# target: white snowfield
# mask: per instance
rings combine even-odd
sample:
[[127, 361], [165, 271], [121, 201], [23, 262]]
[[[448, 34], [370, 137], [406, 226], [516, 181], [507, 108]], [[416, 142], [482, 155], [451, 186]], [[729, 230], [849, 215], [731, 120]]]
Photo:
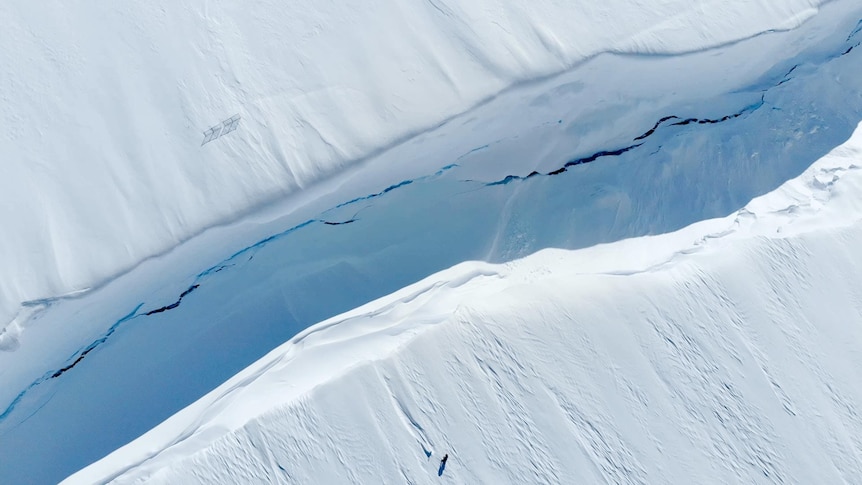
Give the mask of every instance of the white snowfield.
[[[728, 1], [657, 0], [646, 3], [617, 0], [602, 1], [302, 0], [292, 2], [219, 0], [103, 2], [7, 0], [0, 5], [0, 66], [0, 158], [0, 332], [15, 319], [26, 321], [34, 304], [86, 291], [210, 227], [235, 219], [253, 208], [300, 190], [436, 125], [516, 84], [566, 70], [599, 52], [667, 53], [697, 50], [772, 30], [793, 28], [815, 13], [822, 0]], [[237, 114], [241, 117], [236, 130], [203, 145], [205, 131]]]
[[[704, 221], [667, 235], [631, 239], [576, 251], [546, 250], [506, 265], [467, 262], [306, 330], [139, 439], [67, 479], [65, 483], [441, 483], [480, 483], [856, 483], [862, 475], [862, 287], [862, 124], [851, 139], [797, 177], [726, 218]], [[444, 470], [439, 466], [442, 455], [450, 455]]]
[[[853, 419], [852, 375], [852, 327], [829, 327], [834, 311], [850, 320], [854, 268], [855, 162], [862, 111], [862, 4], [857, 0], [805, 1], [442, 1], [235, 3], [196, 0], [127, 4], [13, 1], [1, 5], [0, 61], [12, 66], [0, 82], [0, 115], [18, 120], [0, 133], [0, 153], [14, 154], [0, 182], [0, 483], [55, 483], [170, 420], [145, 438], [80, 474], [80, 480], [149, 476], [185, 483], [174, 463], [211, 457], [232, 467], [187, 468], [202, 481], [244, 479], [207, 474], [273, 470], [239, 461], [296, 452], [296, 461], [277, 460], [297, 482], [406, 480], [392, 465], [420, 483], [448, 451], [451, 458], [442, 478], [463, 481], [564, 481], [585, 472], [597, 449], [609, 449], [586, 482], [622, 467], [631, 480], [725, 478], [797, 481], [798, 442], [817, 438], [819, 458], [846, 459], [825, 480], [853, 467]], [[644, 390], [645, 408], [620, 408], [618, 378]], [[795, 416], [771, 413], [772, 398], [758, 391], [782, 388]], [[292, 342], [232, 381], [236, 392], [211, 391], [288, 340]], [[312, 331], [312, 325], [359, 307], [348, 322]], [[582, 461], [565, 430], [568, 415], [581, 431]], [[810, 172], [730, 219], [720, 219], [805, 172]], [[587, 249], [576, 253], [544, 252], [510, 266], [462, 262], [508, 263], [546, 248]], [[725, 431], [708, 416], [717, 401], [731, 417]], [[657, 420], [651, 436], [639, 435], [632, 416]], [[256, 424], [264, 425], [250, 447], [234, 442]], [[388, 395], [422, 431], [405, 428]], [[252, 380], [273, 359], [289, 363]], [[486, 373], [473, 356], [501, 361]], [[760, 388], [758, 367], [778, 384]], [[792, 265], [787, 244], [800, 245]], [[817, 435], [844, 426], [847, 434]]]

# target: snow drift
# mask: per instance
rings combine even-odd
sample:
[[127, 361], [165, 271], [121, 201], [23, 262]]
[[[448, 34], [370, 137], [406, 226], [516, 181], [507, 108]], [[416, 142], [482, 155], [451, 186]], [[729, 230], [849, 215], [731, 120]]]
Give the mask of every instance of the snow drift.
[[[456, 483], [782, 483], [851, 483], [862, 474], [862, 390], [857, 383], [862, 371], [862, 292], [858, 285], [862, 257], [862, 125], [852, 139], [792, 181], [726, 218], [702, 222], [673, 234], [624, 241], [571, 252], [550, 249], [509, 264], [464, 263], [348, 313], [313, 326], [136, 441], [68, 479], [65, 483], [103, 482], [206, 483], [437, 483], [439, 473]], [[451, 456], [444, 469], [438, 462], [445, 452]]]

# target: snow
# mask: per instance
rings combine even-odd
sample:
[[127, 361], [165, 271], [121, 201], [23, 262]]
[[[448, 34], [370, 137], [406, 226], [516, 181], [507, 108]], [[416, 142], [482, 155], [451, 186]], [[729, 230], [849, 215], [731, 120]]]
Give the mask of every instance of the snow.
[[[744, 38], [767, 30], [792, 28], [815, 13], [821, 0], [703, 2], [696, 6], [682, 0], [663, 0], [641, 5], [625, 0], [606, 2], [418, 1], [298, 1], [286, 7], [279, 2], [191, 1], [139, 1], [117, 5], [82, 0], [41, 2], [14, 0], [0, 5], [0, 62], [5, 68], [0, 90], [0, 151], [3, 155], [0, 255], [0, 329], [8, 325], [29, 301], [49, 299], [98, 287], [117, 275], [211, 227], [231, 221], [261, 205], [299, 191], [465, 111], [513, 85], [566, 70], [599, 52], [670, 52], [695, 50]], [[243, 116], [238, 130], [202, 146], [203, 132], [235, 114]]]
[[627, 240], [575, 251], [546, 250], [508, 264], [463, 263], [385, 297], [311, 327], [140, 438], [69, 478], [65, 483], [138, 483], [312, 483], [436, 483], [441, 455], [450, 454], [442, 478], [455, 483], [609, 482], [620, 483], [822, 483], [851, 482], [862, 473], [862, 425], [856, 403], [861, 402], [862, 295], [857, 283], [862, 264], [862, 124], [851, 139], [797, 177], [728, 217], [700, 222], [674, 233]]
[[[3, 227], [25, 227], [0, 241], [0, 253], [21, 256], [0, 277], [14, 287], [0, 302], [18, 314], [0, 333], [0, 457], [0, 483], [53, 483], [137, 438], [313, 324], [362, 305], [466, 260], [504, 263], [549, 247], [576, 248], [674, 231], [704, 219], [722, 217], [793, 178], [849, 138], [862, 119], [862, 69], [859, 26], [862, 8], [852, 0], [835, 0], [810, 11], [808, 3], [703, 2], [694, 7], [680, 2], [612, 3], [613, 11], [594, 4], [525, 6], [477, 2], [457, 7], [438, 2], [391, 8], [393, 20], [333, 5], [297, 6], [290, 19], [280, 19], [271, 5], [238, 8], [210, 4], [207, 17], [189, 3], [117, 10], [94, 30], [38, 32], [44, 43], [63, 36], [92, 36], [89, 44], [67, 41], [52, 47], [56, 53], [100, 52], [71, 86], [100, 90], [74, 102], [86, 113], [106, 121], [103, 134], [87, 132], [76, 141], [98, 152], [83, 156], [66, 143], [63, 169], [27, 164], [34, 177], [53, 177], [54, 185], [38, 187], [39, 200], [68, 214], [51, 213], [51, 227], [22, 217], [40, 205], [15, 198], [16, 218]], [[640, 268], [651, 251], [670, 258], [678, 247], [623, 242], [610, 254], [587, 250], [583, 271], [615, 261]], [[42, 133], [59, 133], [57, 141], [27, 144], [27, 154], [63, 146], [70, 122], [61, 130], [51, 123], [73, 115], [57, 102]], [[301, 46], [281, 41], [300, 35], [289, 27], [305, 14], [319, 15], [320, 32]], [[202, 146], [204, 130], [238, 112], [239, 128]], [[328, 86], [344, 86], [348, 81], [375, 96], [373, 110], [358, 96], [336, 97]], [[297, 384], [311, 388], [343, 375], [328, 363]], [[378, 343], [355, 352], [354, 359], [388, 359], [396, 349]], [[553, 33], [561, 40], [567, 61], [556, 64], [541, 55]], [[76, 268], [52, 283], [56, 269], [39, 266], [63, 259], [92, 273], [83, 279]], [[18, 264], [54, 243], [66, 256]], [[365, 41], [384, 44], [380, 58], [355, 57]], [[72, 12], [57, 4], [57, 15], [84, 24], [88, 8]], [[120, 106], [140, 102], [159, 113], [146, 118]], [[398, 21], [431, 12], [433, 28]], [[567, 163], [636, 146], [627, 152], [564, 168]], [[236, 82], [201, 77], [208, 69], [237, 75]], [[94, 72], [117, 80], [103, 85], [80, 81]], [[284, 50], [308, 57], [302, 70], [282, 55]], [[230, 58], [205, 56], [214, 38]], [[498, 27], [483, 20], [494, 19], [515, 37], [501, 42]], [[439, 18], [434, 5], [456, 9], [458, 16]], [[109, 31], [127, 41], [104, 44], [97, 41]], [[499, 266], [477, 266], [471, 272], [504, 274]], [[320, 131], [331, 147], [321, 148], [308, 130]], [[461, 73], [452, 84], [439, 83], [444, 71]], [[165, 62], [166, 53], [191, 56], [183, 62]], [[413, 71], [395, 69], [405, 58], [417, 64]], [[254, 105], [250, 100], [262, 92], [276, 93]], [[381, 36], [401, 32], [398, 43]], [[151, 71], [128, 65], [151, 62]], [[130, 156], [105, 158], [114, 149]], [[51, 241], [27, 231], [56, 235]], [[6, 253], [7, 244], [28, 248]], [[238, 413], [237, 427], [251, 418]], [[78, 176], [96, 184], [85, 189]], [[0, 5], [0, 17], [14, 10]], [[144, 149], [159, 155], [141, 159]], [[427, 56], [406, 55], [420, 48]]]

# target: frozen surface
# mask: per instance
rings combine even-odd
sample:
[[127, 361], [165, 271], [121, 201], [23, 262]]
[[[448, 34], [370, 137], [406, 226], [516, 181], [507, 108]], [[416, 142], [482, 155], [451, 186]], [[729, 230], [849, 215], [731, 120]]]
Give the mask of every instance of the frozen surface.
[[[862, 387], [858, 386], [862, 369], [862, 289], [857, 285], [862, 259], [862, 125], [853, 138], [798, 177], [726, 218], [705, 221], [668, 235], [633, 239], [577, 251], [547, 250], [509, 264], [464, 263], [359, 308], [309, 328], [136, 441], [68, 479], [65, 483], [91, 483], [114, 479], [116, 483], [348, 483], [438, 483], [441, 472], [446, 483], [854, 483], [862, 473]], [[444, 453], [450, 454], [444, 470], [438, 463]]]
[[[690, 2], [686, 0], [660, 0], [643, 4], [629, 0], [591, 1], [314, 0], [245, 2], [234, 0], [167, 0], [122, 2], [9, 0], [0, 5], [0, 65], [4, 66], [0, 92], [0, 146], [3, 162], [0, 180], [0, 329], [28, 310], [20, 304], [87, 290], [210, 227], [234, 219], [254, 207], [304, 188], [434, 126], [513, 85], [566, 70], [598, 52], [664, 52], [689, 51], [743, 38], [768, 30], [792, 28], [814, 13], [821, 0]], [[206, 144], [205, 132], [218, 124], [220, 137]], [[231, 134], [222, 123], [236, 115], [242, 118]]]
[[[520, 83], [440, 125], [382, 149], [370, 149], [357, 165], [332, 172], [322, 168], [282, 200], [220, 227], [211, 228], [91, 291], [56, 297], [75, 286], [44, 293], [14, 311], [17, 315], [0, 333], [0, 457], [0, 483], [52, 483], [140, 436], [308, 327], [467, 260], [507, 262], [547, 247], [581, 248], [632, 237], [670, 232], [704, 219], [725, 216], [798, 174], [848, 139], [862, 118], [861, 6], [853, 0], [835, 0], [814, 12], [783, 2], [781, 9], [754, 3], [702, 3], [694, 10], [675, 2], [653, 4], [657, 11], [670, 7], [680, 14], [667, 23], [654, 22], [616, 50], [694, 51], [680, 55], [605, 54], [563, 67], [561, 74]], [[276, 169], [263, 175], [248, 167], [266, 164], [268, 140], [290, 140], [286, 132], [264, 135], [253, 131], [255, 114], [240, 108], [214, 113], [188, 144], [188, 150], [209, 150], [212, 158], [179, 157], [181, 165], [133, 165], [152, 168], [151, 181], [167, 191], [142, 207], [160, 221], [159, 206], [173, 197], [201, 197], [208, 218], [233, 196], [227, 188], [257, 174], [264, 185], [279, 181]], [[81, 250], [74, 237], [58, 236], [78, 264], [94, 257], [116, 269], [101, 233], [92, 232]], [[114, 220], [140, 228], [119, 236], [130, 251], [158, 234], [158, 220], [99, 217], [108, 233]], [[585, 6], [597, 19], [583, 30], [589, 39], [623, 27]], [[238, 212], [265, 199], [265, 190], [248, 182], [248, 199], [228, 209]], [[344, 122], [352, 107], [315, 111], [318, 122]], [[187, 179], [171, 169], [198, 161], [213, 173]], [[423, 95], [392, 103], [427, 103], [428, 110], [439, 110], [446, 98]], [[412, 129], [409, 120], [422, 106], [393, 117], [393, 130]], [[203, 131], [238, 112], [241, 121], [211, 132], [205, 145]], [[16, 284], [54, 274], [35, 267], [25, 277], [5, 276]], [[37, 192], [45, 198], [79, 189], [72, 183]], [[341, 375], [309, 372], [308, 387]], [[174, 205], [171, 209], [186, 230], [193, 219]], [[358, 115], [348, 123], [356, 129], [377, 126]], [[387, 347], [371, 347], [369, 358], [388, 359]], [[106, 163], [106, 171], [91, 175], [98, 178], [129, 165]], [[305, 149], [285, 148], [284, 166]], [[61, 205], [80, 217], [90, 213], [70, 202]], [[87, 228], [86, 220], [63, 218], [65, 225]], [[124, 201], [98, 204], [107, 211], [122, 209]], [[706, 50], [703, 45], [745, 37], [739, 41]], [[203, 183], [199, 192], [170, 184]], [[543, 9], [512, 18], [519, 25]], [[595, 263], [622, 260], [619, 250]], [[23, 233], [11, 233], [0, 244], [13, 244]], [[657, 251], [653, 246], [634, 247], [635, 254]], [[274, 119], [266, 130], [288, 129]], [[46, 240], [36, 237], [26, 247], [35, 249]], [[49, 149], [53, 144], [32, 144], [31, 150]], [[391, 92], [369, 81], [385, 98]], [[137, 12], [142, 20], [159, 9]], [[128, 191], [150, 190], [136, 182]], [[640, 15], [625, 21], [640, 26]], [[206, 177], [224, 178], [225, 187]], [[141, 144], [156, 151], [161, 144]], [[112, 180], [106, 187], [124, 187]]]

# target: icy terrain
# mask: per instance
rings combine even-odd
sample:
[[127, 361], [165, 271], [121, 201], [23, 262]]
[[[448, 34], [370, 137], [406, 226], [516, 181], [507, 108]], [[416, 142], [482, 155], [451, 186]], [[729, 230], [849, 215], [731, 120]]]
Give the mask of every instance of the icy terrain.
[[[32, 136], [63, 133], [59, 142], [27, 143], [25, 152], [41, 162], [22, 164], [27, 183], [1, 178], [12, 198], [24, 187], [37, 187], [40, 204], [14, 199], [9, 236], [0, 240], [0, 258], [13, 260], [0, 275], [0, 306], [16, 316], [0, 332], [0, 457], [0, 483], [51, 483], [135, 439], [310, 326], [464, 261], [508, 262], [547, 247], [575, 248], [675, 230], [705, 219], [724, 216], [797, 175], [850, 137], [862, 118], [862, 5], [850, 0], [834, 0], [815, 10], [807, 2], [700, 2], [695, 8], [684, 2], [612, 3], [613, 11], [589, 5], [524, 7], [477, 2], [458, 6], [429, 1], [409, 13], [402, 2], [395, 20], [380, 18], [366, 25], [365, 10], [347, 15], [326, 3], [296, 11], [294, 22], [318, 8], [322, 30], [301, 46], [308, 58], [286, 79], [291, 62], [280, 59], [281, 37], [299, 35], [251, 8], [203, 14], [187, 4], [114, 12], [125, 41], [88, 47], [118, 51], [95, 59], [114, 59], [120, 67], [102, 66], [104, 73], [142, 72], [123, 63], [149, 60], [167, 70], [162, 77], [131, 76], [93, 93], [91, 101], [114, 95], [107, 104], [81, 102], [83, 113], [106, 119], [104, 134], [81, 133], [80, 141], [98, 153], [87, 155], [66, 144], [56, 170], [39, 151], [58, 149], [76, 124], [45, 110], [46, 127]], [[206, 65], [168, 64], [152, 52], [195, 50], [179, 37], [181, 12], [192, 17], [184, 28], [195, 30], [205, 18], [207, 46], [218, 40], [233, 55]], [[342, 59], [348, 46], [371, 53], [349, 28], [404, 33], [402, 44], [366, 36], [384, 49], [380, 59]], [[242, 73], [225, 85], [222, 78], [178, 85], [178, 79], [225, 67], [221, 75]], [[237, 112], [241, 117], [235, 131], [205, 138], [203, 131]], [[373, 110], [358, 96], [320, 87], [354, 83], [375, 97]], [[152, 118], [134, 126], [138, 111], [108, 108], [151, 99]], [[58, 30], [0, 40], [10, 42], [99, 33]], [[185, 240], [208, 225], [232, 219], [272, 198], [285, 195], [279, 201]], [[307, 387], [330, 381], [341, 374], [308, 370]], [[400, 22], [400, 15], [428, 15], [428, 30]], [[566, 48], [543, 57], [549, 29]], [[386, 360], [392, 348], [370, 346], [365, 357]], [[245, 46], [244, 39], [268, 33], [273, 44]], [[31, 6], [0, 6], [0, 15], [23, 15]], [[623, 257], [616, 250], [595, 262], [600, 268]], [[84, 62], [66, 75], [96, 76]], [[75, 58], [60, 52], [80, 44], [62, 42], [56, 62]], [[638, 255], [659, 249], [622, 243]], [[139, 139], [132, 125], [165, 143]], [[459, 73], [450, 84], [439, 84], [443, 72]], [[142, 458], [139, 451], [132, 458], [111, 464], [121, 468]], [[130, 85], [151, 78], [153, 92]], [[457, 10], [457, 15], [439, 17], [438, 6]], [[498, 27], [515, 35], [501, 44]], [[261, 72], [236, 67], [253, 60]], [[127, 47], [143, 54], [117, 58]], [[413, 57], [415, 48], [439, 57]], [[457, 41], [451, 52], [431, 51]], [[116, 148], [129, 156], [104, 155]], [[57, 296], [92, 285], [93, 290]]]
[[[6, 0], [0, 6], [0, 65], [4, 66], [0, 94], [0, 153], [4, 159], [0, 181], [0, 330], [21, 311], [20, 304], [87, 290], [211, 226], [235, 219], [252, 208], [302, 189], [340, 169], [356, 164], [494, 96], [504, 88], [569, 69], [599, 52], [675, 52], [696, 50], [775, 29], [791, 28], [812, 15], [822, 0], [720, 1], [657, 0], [642, 4], [628, 0], [591, 1], [315, 0], [242, 2], [234, 0], [167, 0], [122, 2]], [[204, 131], [237, 114], [242, 117], [236, 130], [202, 146]]]
[[[504, 483], [856, 483], [862, 475], [862, 358], [862, 289], [858, 284], [862, 253], [862, 125], [851, 140], [792, 181], [728, 217], [702, 222], [672, 234], [628, 240], [577, 251], [546, 250], [510, 264], [464, 263], [362, 307], [311, 327], [135, 442], [72, 477], [64, 483], [129, 482], [145, 479], [158, 483], [440, 483]], [[444, 453], [451, 457], [443, 468], [439, 464]]]

